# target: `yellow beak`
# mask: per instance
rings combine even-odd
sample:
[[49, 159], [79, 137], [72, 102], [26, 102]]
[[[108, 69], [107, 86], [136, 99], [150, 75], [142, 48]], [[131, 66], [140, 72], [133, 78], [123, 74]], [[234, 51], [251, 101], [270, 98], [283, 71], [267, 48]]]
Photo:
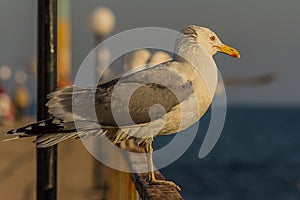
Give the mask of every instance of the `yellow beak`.
[[223, 44], [222, 46], [216, 46], [218, 49], [218, 51], [226, 54], [230, 55], [231, 57], [240, 58], [240, 53], [235, 49], [227, 45]]

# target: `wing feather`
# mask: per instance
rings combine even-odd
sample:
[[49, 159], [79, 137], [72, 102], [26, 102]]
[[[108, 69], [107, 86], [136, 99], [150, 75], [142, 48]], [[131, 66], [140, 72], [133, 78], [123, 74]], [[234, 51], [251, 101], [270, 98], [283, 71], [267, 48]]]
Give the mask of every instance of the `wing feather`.
[[[61, 119], [65, 122], [69, 122], [74, 120], [75, 117], [78, 120], [97, 121], [100, 125], [113, 127], [126, 126], [131, 126], [148, 123], [161, 117], [172, 110], [172, 108], [179, 104], [193, 94], [193, 89], [190, 83], [186, 80], [176, 71], [167, 66], [171, 63], [167, 62], [152, 68], [136, 72], [100, 85], [95, 88], [84, 88], [76, 86], [71, 86], [57, 91], [49, 95], [50, 100], [47, 104], [49, 111], [53, 116]], [[160, 105], [159, 109], [153, 109], [156, 105]]]

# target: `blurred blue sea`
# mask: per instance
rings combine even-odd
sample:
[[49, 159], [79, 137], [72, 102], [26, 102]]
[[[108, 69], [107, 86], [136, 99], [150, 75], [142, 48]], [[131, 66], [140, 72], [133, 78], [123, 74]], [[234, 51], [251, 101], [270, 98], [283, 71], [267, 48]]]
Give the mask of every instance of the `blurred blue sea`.
[[[209, 112], [200, 123], [198, 133], [191, 147], [185, 152], [183, 156], [169, 166], [161, 170], [166, 177], [179, 185], [182, 189], [181, 193], [185, 199], [190, 200], [198, 199], [203, 200], [279, 200], [293, 200], [300, 199], [300, 136], [298, 127], [300, 118], [300, 108], [294, 107], [229, 107], [227, 111], [227, 116], [224, 128], [220, 139], [210, 154], [203, 159], [198, 158], [199, 150], [208, 126]], [[154, 148], [156, 149], [169, 142], [172, 137], [166, 136], [156, 138]]]

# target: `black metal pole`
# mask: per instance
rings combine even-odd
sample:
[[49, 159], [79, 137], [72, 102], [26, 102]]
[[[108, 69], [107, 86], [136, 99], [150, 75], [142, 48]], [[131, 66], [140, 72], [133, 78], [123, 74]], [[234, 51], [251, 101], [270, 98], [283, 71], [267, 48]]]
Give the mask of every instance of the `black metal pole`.
[[[105, 188], [105, 184], [103, 184], [103, 180], [100, 179], [103, 178], [102, 174], [105, 167], [100, 161], [93, 157], [92, 158], [93, 162], [92, 167], [93, 174], [92, 175], [92, 187], [97, 190], [99, 189], [99, 190], [103, 189], [103, 190], [102, 194], [105, 199], [106, 195], [105, 189], [107, 186]], [[96, 46], [99, 45], [104, 40], [104, 36], [100, 34], [94, 33], [95, 45], [96, 50], [95, 63], [96, 63], [95, 70], [95, 76], [93, 77], [95, 82], [98, 81], [99, 75], [98, 76], [99, 59], [99, 55], [98, 57], [100, 47]]]
[[[46, 106], [45, 106], [47, 94], [54, 90], [57, 85], [57, 59], [56, 61], [57, 53], [57, 0], [38, 0], [38, 86], [37, 90], [38, 98], [38, 120], [42, 120], [48, 118], [49, 116]], [[57, 183], [56, 179], [57, 173], [57, 147], [55, 146], [48, 148], [37, 148], [37, 200], [56, 200], [56, 187]]]

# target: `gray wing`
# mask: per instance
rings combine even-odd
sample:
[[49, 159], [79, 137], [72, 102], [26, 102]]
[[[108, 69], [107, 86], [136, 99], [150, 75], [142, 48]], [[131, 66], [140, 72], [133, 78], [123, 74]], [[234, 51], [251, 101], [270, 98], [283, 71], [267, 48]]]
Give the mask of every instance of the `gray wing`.
[[[96, 93], [95, 105], [99, 122], [103, 125], [114, 126], [127, 126], [146, 123], [161, 117], [166, 113], [170, 112], [172, 108], [180, 103], [193, 93], [193, 89], [189, 82], [183, 79], [181, 75], [167, 66], [177, 63], [169, 62], [156, 66], [158, 67], [151, 68], [137, 72], [121, 78], [113, 84], [104, 85], [100, 85]], [[158, 107], [154, 105], [161, 105]]]
[[[138, 124], [144, 124], [161, 117], [166, 113], [170, 112], [174, 106], [179, 104], [186, 99], [193, 93], [193, 89], [190, 83], [174, 70], [168, 66], [171, 64], [178, 64], [173, 62], [167, 62], [155, 67], [136, 72], [100, 85], [96, 89], [86, 88], [74, 88], [72, 93], [71, 88], [62, 90], [50, 95], [50, 100], [48, 104], [49, 112], [55, 116], [68, 122], [72, 120], [72, 114], [76, 115], [79, 119], [95, 121], [93, 114], [96, 110], [97, 121], [102, 125], [115, 127], [124, 126], [132, 126]], [[72, 107], [72, 98], [76, 108], [76, 112]], [[159, 106], [154, 106], [158, 104]]]

